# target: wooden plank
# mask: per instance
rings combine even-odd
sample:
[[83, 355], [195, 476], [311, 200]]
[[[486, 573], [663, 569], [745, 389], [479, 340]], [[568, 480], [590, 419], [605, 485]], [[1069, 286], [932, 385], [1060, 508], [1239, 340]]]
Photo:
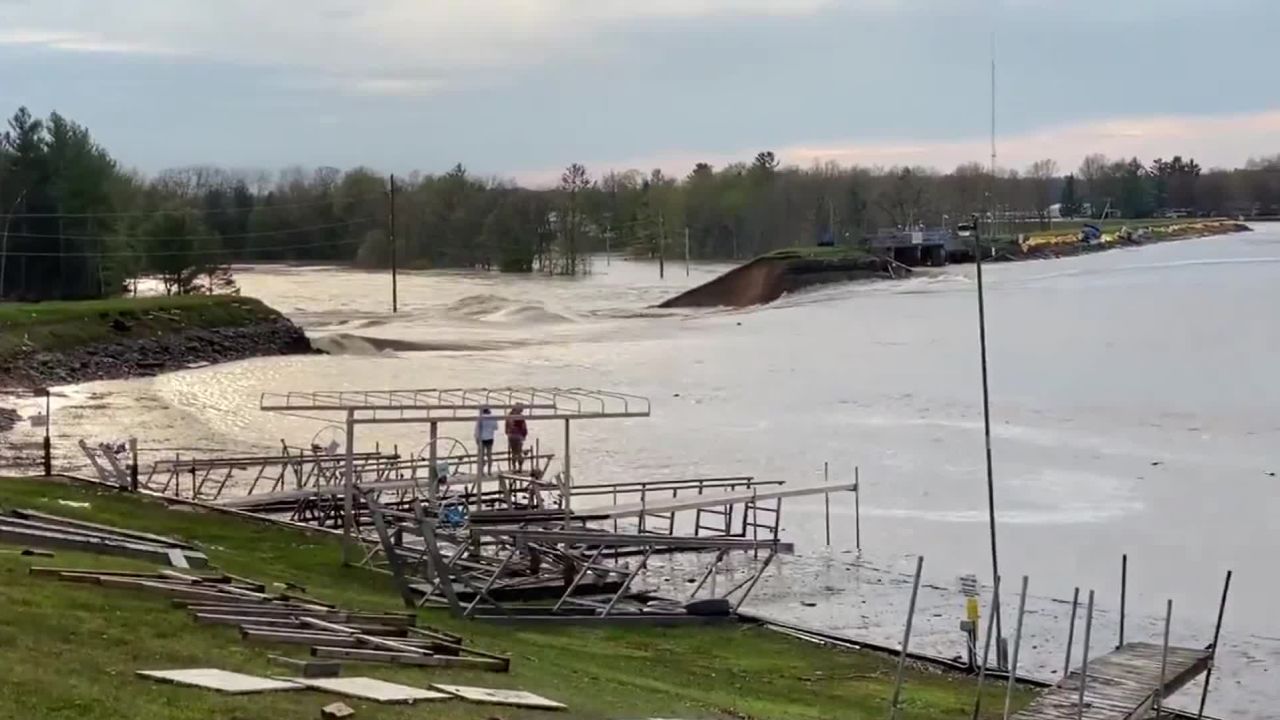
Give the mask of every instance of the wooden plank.
[[28, 569], [29, 575], [46, 576], [57, 576], [65, 574], [145, 578], [159, 578], [158, 573], [153, 571], [131, 571], [83, 569], [58, 567], [38, 566], [33, 566]]
[[[1088, 720], [1136, 720], [1144, 717], [1151, 711], [1157, 693], [1166, 698], [1208, 669], [1209, 651], [1186, 648], [1170, 648], [1164, 686], [1158, 688], [1162, 647], [1148, 643], [1131, 643], [1090, 663], [1082, 716]], [[1014, 716], [1018, 720], [1068, 720], [1077, 717], [1081, 677], [1079, 671], [1073, 671], [1057, 685], [1046, 691], [1026, 709]]]
[[[169, 564], [168, 549], [160, 546], [121, 540], [110, 540], [82, 535], [72, 532], [59, 532], [44, 530], [7, 523], [0, 519], [0, 541], [9, 544], [77, 551], [132, 558], [162, 564]], [[204, 553], [185, 551], [186, 561], [193, 567], [205, 567], [209, 563]]]
[[196, 669], [153, 671], [137, 671], [137, 675], [160, 681], [205, 688], [231, 694], [240, 694], [301, 689], [300, 685], [291, 682], [258, 677], [208, 668]]
[[188, 600], [206, 600], [225, 598], [224, 594], [218, 592], [196, 588], [191, 586], [183, 586], [139, 579], [114, 577], [100, 577], [98, 583], [105, 587], [138, 590], [145, 590]]
[[[293, 630], [272, 626], [250, 625], [241, 625], [240, 630], [242, 638], [250, 642], [315, 645], [327, 645], [337, 647], [360, 647], [367, 644], [366, 636], [331, 633], [314, 630], [297, 629]], [[428, 643], [412, 640], [402, 640], [397, 644], [401, 647], [412, 647], [412, 653], [430, 653], [432, 646]]]
[[[267, 628], [294, 629], [307, 629], [302, 617], [259, 617], [243, 615], [232, 615], [205, 613], [196, 613], [193, 618], [199, 624], [245, 626]], [[383, 636], [403, 637], [405, 633], [404, 628], [376, 625], [354, 624], [350, 626], [354, 632]]]
[[307, 645], [325, 644], [337, 647], [359, 647], [359, 642], [352, 637], [344, 636], [337, 636], [327, 633], [311, 633], [294, 630], [285, 630], [273, 627], [255, 626], [241, 626], [241, 635], [243, 640], [253, 643], [276, 644]]
[[156, 544], [194, 550], [195, 546], [175, 538], [107, 525], [53, 515], [29, 509], [16, 509], [9, 511], [11, 516], [65, 527], [106, 533], [151, 544]]
[[387, 682], [371, 678], [291, 678], [278, 678], [285, 682], [301, 684], [310, 688], [382, 703], [409, 704], [421, 701], [436, 701], [450, 699], [449, 695], [429, 690]]
[[340, 662], [328, 660], [299, 659], [276, 655], [268, 655], [269, 659], [274, 663], [288, 668], [306, 678], [328, 678], [340, 676], [342, 667]]
[[[509, 656], [493, 653], [470, 647], [466, 647], [460, 642], [448, 642], [437, 640], [437, 644], [433, 646], [434, 651], [439, 654], [459, 655], [463, 654], [493, 660], [502, 664], [504, 668], [509, 668], [511, 660]], [[442, 636], [433, 633], [425, 632], [415, 628], [409, 628], [409, 635], [435, 639]]]
[[396, 630], [396, 634], [404, 634], [408, 632], [412, 618], [397, 614], [359, 613], [353, 612], [317, 610], [306, 608], [266, 604], [211, 603], [206, 605], [193, 604], [187, 605], [186, 609], [195, 614], [229, 615], [240, 615], [250, 617], [277, 618], [293, 618], [303, 616], [339, 623], [352, 623], [382, 626]]
[[494, 672], [507, 672], [509, 668], [502, 662], [486, 658], [480, 658], [427, 655], [355, 648], [317, 646], [312, 648], [313, 655], [317, 657], [354, 661], [419, 666], [486, 670]]
[[428, 628], [410, 627], [409, 633], [415, 636], [461, 646], [465, 640], [464, 638], [455, 634], [432, 628]]
[[499, 689], [449, 685], [433, 683], [432, 687], [473, 703], [497, 705], [545, 710], [567, 710], [567, 705], [529, 692]]

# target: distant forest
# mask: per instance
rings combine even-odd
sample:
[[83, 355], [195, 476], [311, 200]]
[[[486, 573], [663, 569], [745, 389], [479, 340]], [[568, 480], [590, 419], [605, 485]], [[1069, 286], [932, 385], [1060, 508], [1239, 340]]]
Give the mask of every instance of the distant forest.
[[1165, 214], [1252, 216], [1280, 214], [1280, 154], [1256, 159], [1237, 169], [1203, 169], [1194, 159], [1114, 159], [1092, 154], [1075, 171], [1064, 174], [1053, 160], [1041, 160], [1023, 171], [1001, 168], [994, 179], [988, 167], [971, 162], [946, 173], [923, 167], [847, 167], [832, 163], [805, 168], [782, 166], [772, 151], [759, 152], [752, 160], [718, 168], [699, 162], [680, 178], [657, 170], [595, 173], [579, 164], [568, 165], [554, 189], [527, 189], [499, 179], [476, 177], [460, 164], [441, 174], [415, 173], [395, 181], [371, 169], [293, 168], [274, 173], [203, 166], [176, 168], [148, 177], [122, 167], [82, 126], [55, 113], [43, 120], [20, 108], [0, 138], [0, 299], [88, 298], [127, 292], [131, 278], [157, 277], [170, 293], [215, 292], [233, 287], [230, 264], [291, 261], [385, 267], [394, 259], [405, 268], [488, 268], [501, 271], [576, 274], [589, 271], [590, 255], [607, 249], [639, 256], [683, 256], [686, 239], [693, 259], [743, 258], [781, 247], [812, 244], [824, 238], [855, 246], [879, 228], [953, 224], [976, 213], [1048, 225], [1052, 216], [1112, 214], [1136, 219]]

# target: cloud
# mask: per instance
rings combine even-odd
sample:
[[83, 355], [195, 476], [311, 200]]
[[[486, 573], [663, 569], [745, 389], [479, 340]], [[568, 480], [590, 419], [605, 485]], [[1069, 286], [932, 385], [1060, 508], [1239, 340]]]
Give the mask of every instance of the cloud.
[[0, 46], [35, 46], [60, 51], [82, 53], [157, 54], [179, 54], [172, 49], [136, 42], [112, 40], [94, 33], [70, 31], [52, 31], [23, 28], [0, 30]]
[[[1240, 167], [1250, 158], [1280, 150], [1280, 109], [1260, 112], [1215, 116], [1155, 116], [1120, 118], [1043, 128], [1016, 135], [997, 138], [998, 163], [1001, 167], [1022, 170], [1039, 159], [1054, 158], [1063, 173], [1073, 171], [1087, 154], [1100, 153], [1115, 158], [1136, 156], [1144, 160], [1175, 155], [1195, 157], [1205, 167]], [[961, 140], [858, 142], [811, 144], [801, 143], [774, 149], [783, 164], [804, 167], [830, 162], [866, 166], [922, 166], [947, 170], [970, 161], [989, 162], [990, 138], [970, 138]], [[601, 162], [587, 163], [597, 176], [606, 168], [662, 169], [668, 175], [682, 177], [698, 162], [709, 162], [718, 167], [749, 160], [763, 147], [727, 155], [712, 156], [684, 151], [661, 153], [620, 163]], [[551, 185], [557, 180], [560, 170], [547, 168], [514, 173], [519, 182], [536, 186]]]
[[673, 21], [720, 16], [806, 16], [832, 6], [836, 0], [508, 0], [271, 0], [43, 0], [27, 4], [0, 4], [0, 26], [18, 29], [0, 32], [0, 44], [33, 46], [63, 52], [161, 53], [178, 46], [192, 58], [346, 76], [396, 75], [399, 81], [367, 84], [376, 92], [400, 94], [426, 77], [438, 85], [441, 73], [528, 63], [571, 46], [590, 48], [593, 34], [636, 21]]

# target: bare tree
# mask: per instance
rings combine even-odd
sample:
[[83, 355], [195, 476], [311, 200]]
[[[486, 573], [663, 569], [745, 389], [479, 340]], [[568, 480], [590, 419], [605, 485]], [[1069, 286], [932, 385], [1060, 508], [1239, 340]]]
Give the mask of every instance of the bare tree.
[[[1090, 154], [1083, 159], [1077, 174], [1084, 182], [1085, 186], [1082, 195], [1089, 204], [1098, 205], [1104, 200], [1104, 182], [1110, 173], [1111, 162], [1104, 154]], [[1095, 207], [1092, 212], [1098, 212], [1100, 208]]]
[[1034, 210], [1042, 225], [1047, 227], [1049, 219], [1049, 209], [1054, 200], [1053, 188], [1058, 174], [1058, 163], [1052, 159], [1042, 159], [1032, 163], [1028, 169], [1026, 175], [1030, 182], [1033, 193]]
[[580, 269], [580, 243], [583, 227], [582, 194], [592, 187], [593, 183], [585, 167], [578, 163], [573, 163], [562, 173], [559, 189], [563, 197], [562, 213], [560, 218], [561, 242], [561, 259], [559, 273], [567, 275], [576, 275]]

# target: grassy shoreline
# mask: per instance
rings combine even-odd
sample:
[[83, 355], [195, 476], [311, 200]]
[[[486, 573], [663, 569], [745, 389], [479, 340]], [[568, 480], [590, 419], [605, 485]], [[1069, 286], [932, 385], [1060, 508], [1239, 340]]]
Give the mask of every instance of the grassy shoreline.
[[[515, 628], [460, 621], [441, 611], [422, 610], [419, 622], [461, 633], [476, 647], [512, 656], [511, 674], [351, 664], [344, 672], [423, 686], [436, 682], [525, 689], [568, 703], [570, 711], [556, 714], [456, 703], [410, 708], [350, 702], [362, 719], [429, 717], [445, 720], [660, 717], [795, 720], [885, 717], [893, 683], [893, 660], [878, 654], [832, 650], [749, 625], [671, 629], [633, 628]], [[281, 672], [266, 662], [268, 652], [299, 656], [295, 651], [242, 644], [233, 629], [198, 625], [159, 598], [126, 590], [93, 589], [26, 574], [29, 565], [131, 569], [155, 569], [126, 560], [59, 552], [56, 558], [24, 558], [0, 552], [0, 661], [8, 675], [0, 687], [0, 717], [91, 720], [123, 717], [312, 719], [331, 698], [313, 693], [229, 696], [155, 684], [134, 677], [134, 670], [182, 667], [214, 667], [260, 674]], [[389, 579], [364, 570], [341, 567], [337, 539], [208, 512], [171, 510], [156, 500], [93, 487], [45, 480], [0, 480], [0, 508], [22, 507], [183, 537], [195, 542], [225, 571], [269, 582], [294, 582], [321, 599], [371, 611], [400, 609]], [[903, 719], [969, 718], [975, 686], [973, 679], [912, 667], [904, 690]], [[983, 707], [1000, 708], [1001, 688], [992, 687]], [[1026, 703], [1030, 694], [1019, 689], [1015, 702]]]
[[102, 299], [98, 300], [9, 304], [0, 304], [0, 387], [42, 387], [152, 375], [197, 364], [210, 364], [265, 355], [300, 353], [312, 351], [304, 333], [280, 313], [256, 299], [224, 295]]
[[245, 297], [216, 295], [170, 297], [114, 298], [98, 300], [0, 304], [0, 359], [22, 352], [48, 352], [125, 339], [159, 336], [194, 329], [240, 327], [278, 320], [282, 315], [258, 300]]

